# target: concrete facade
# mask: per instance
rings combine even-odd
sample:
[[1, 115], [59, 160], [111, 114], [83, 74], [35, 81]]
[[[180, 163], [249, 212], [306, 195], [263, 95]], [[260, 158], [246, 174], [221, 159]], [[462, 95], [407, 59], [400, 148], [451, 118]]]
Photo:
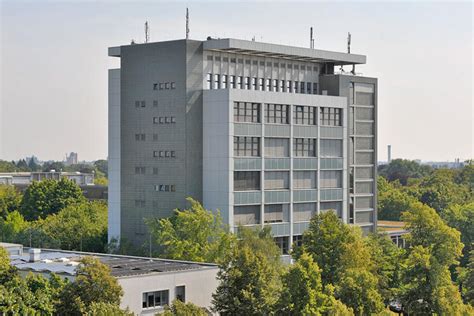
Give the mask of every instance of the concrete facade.
[[[173, 209], [186, 207], [186, 196], [202, 201], [207, 209], [219, 209], [226, 223], [233, 229], [238, 225], [270, 225], [283, 254], [288, 253], [292, 243], [299, 241], [313, 214], [333, 209], [344, 222], [360, 225], [365, 232], [374, 231], [376, 224], [376, 155], [377, 79], [347, 74], [334, 74], [334, 66], [366, 63], [366, 56], [232, 39], [211, 39], [203, 42], [187, 40], [132, 45], [109, 48], [109, 56], [121, 57], [121, 68], [109, 81], [117, 83], [108, 89], [120, 90], [120, 119], [111, 121], [113, 133], [109, 134], [117, 164], [110, 164], [109, 176], [121, 180], [109, 201], [109, 237], [126, 239], [138, 245], [147, 239], [148, 234], [143, 219], [153, 217], [169, 217]], [[113, 105], [109, 100], [110, 113], [114, 112]], [[116, 80], [120, 75], [120, 88]]]

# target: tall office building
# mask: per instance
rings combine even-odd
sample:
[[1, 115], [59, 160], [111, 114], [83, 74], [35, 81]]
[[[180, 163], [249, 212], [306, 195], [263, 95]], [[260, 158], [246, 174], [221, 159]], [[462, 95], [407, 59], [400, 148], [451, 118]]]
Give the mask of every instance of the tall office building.
[[283, 254], [287, 254], [293, 242], [299, 243], [312, 215], [333, 210], [345, 222], [360, 225], [364, 232], [374, 231], [376, 224], [376, 175], [377, 79], [342, 72], [337, 74], [333, 70], [343, 65], [365, 64], [366, 56], [232, 39], [210, 39], [206, 41], [183, 40], [109, 47], [109, 56], [120, 57], [121, 68], [109, 70], [109, 238], [123, 238], [138, 245], [149, 238], [144, 218], [171, 216], [173, 209], [187, 207], [186, 196], [202, 201], [207, 209], [219, 209], [226, 223], [233, 229], [239, 225], [270, 225]]

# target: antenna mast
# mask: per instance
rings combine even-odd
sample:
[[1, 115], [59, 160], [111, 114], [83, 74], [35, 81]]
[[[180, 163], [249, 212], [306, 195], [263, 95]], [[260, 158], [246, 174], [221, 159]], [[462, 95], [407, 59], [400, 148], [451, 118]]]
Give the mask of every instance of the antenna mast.
[[186, 9], [186, 39], [189, 39], [189, 31], [190, 33], [189, 24], [189, 11], [187, 7]]
[[351, 43], [351, 34], [352, 33], [348, 32], [347, 43], [347, 51], [349, 55], [351, 53], [350, 49]]
[[314, 49], [314, 42], [313, 31], [313, 27], [310, 27], [310, 48], [313, 49]]
[[148, 22], [147, 20], [145, 23], [145, 43], [148, 43], [150, 38], [150, 32]]

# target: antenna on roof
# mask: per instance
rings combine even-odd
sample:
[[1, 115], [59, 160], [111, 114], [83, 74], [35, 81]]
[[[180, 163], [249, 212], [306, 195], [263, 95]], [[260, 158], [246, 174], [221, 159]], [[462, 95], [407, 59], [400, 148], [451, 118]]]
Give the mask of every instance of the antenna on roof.
[[145, 43], [148, 43], [150, 38], [150, 32], [148, 22], [147, 20], [145, 23]]
[[313, 31], [313, 27], [310, 27], [310, 48], [313, 49], [314, 49], [314, 42]]
[[347, 48], [348, 52], [347, 50], [348, 54], [352, 53], [350, 52], [351, 40], [351, 34], [352, 33], [348, 32], [347, 43]]
[[189, 39], [189, 31], [190, 33], [189, 24], [189, 11], [187, 7], [186, 9], [186, 39]]

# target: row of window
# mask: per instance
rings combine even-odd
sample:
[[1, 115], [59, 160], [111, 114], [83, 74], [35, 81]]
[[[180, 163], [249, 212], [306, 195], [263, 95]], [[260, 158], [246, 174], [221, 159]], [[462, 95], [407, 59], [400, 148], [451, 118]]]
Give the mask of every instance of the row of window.
[[[261, 144], [260, 137], [244, 136], [234, 136], [234, 157], [261, 157]], [[272, 138], [266, 137], [264, 147], [266, 157], [289, 157], [289, 138]], [[317, 157], [317, 139], [313, 138], [293, 138], [293, 157]], [[320, 139], [320, 157], [343, 157], [343, 142], [339, 139]]]
[[[261, 190], [261, 171], [234, 171], [234, 191], [248, 191]], [[265, 171], [264, 176], [264, 190], [288, 190], [290, 187], [290, 171]], [[317, 186], [317, 171], [293, 171], [293, 189], [315, 189]], [[320, 187], [324, 189], [329, 188], [342, 188], [342, 170], [322, 170], [320, 173]]]
[[155, 191], [162, 192], [175, 192], [176, 190], [176, 186], [172, 184], [158, 184], [160, 185], [155, 185]]
[[[155, 308], [163, 307], [169, 304], [169, 290], [168, 289], [164, 290], [150, 292], [146, 292], [142, 294], [142, 309]], [[175, 291], [175, 298], [181, 302], [185, 302], [186, 290], [184, 285], [176, 286]]]
[[[241, 102], [234, 102], [234, 122], [261, 123], [260, 112], [261, 103]], [[289, 124], [289, 105], [273, 104], [264, 104], [264, 111], [265, 123]], [[293, 108], [293, 124], [304, 125], [317, 125], [317, 108], [312, 106], [305, 106], [295, 105]], [[342, 108], [320, 107], [320, 124], [326, 126], [342, 126]]]
[[174, 82], [161, 82], [157, 83], [153, 83], [153, 90], [164, 90], [175, 89], [176, 87], [176, 83]]
[[[256, 225], [261, 224], [261, 205], [246, 205], [244, 206], [234, 206], [234, 225]], [[290, 221], [290, 204], [285, 203], [283, 204], [266, 204], [263, 208], [263, 222], [266, 224], [288, 222]], [[317, 202], [306, 202], [304, 203], [293, 203], [293, 222], [308, 222], [317, 213]], [[333, 211], [340, 217], [342, 213], [342, 201], [333, 201], [331, 202], [320, 202], [320, 212], [325, 213], [323, 212]]]
[[[246, 59], [245, 62], [243, 58], [227, 57], [222, 57], [222, 61], [225, 62], [235, 63], [242, 64], [250, 65], [251, 64], [255, 66], [257, 65], [262, 66], [272, 67], [277, 68], [283, 68], [301, 70], [305, 70], [319, 72], [319, 67], [315, 65], [313, 66], [309, 65], [297, 64], [285, 63], [275, 62], [260, 60], [252, 60]], [[208, 55], [207, 58], [208, 61], [212, 61], [221, 62], [221, 56], [216, 56]]]
[[313, 94], [318, 94], [318, 83], [314, 82], [295, 81], [253, 77], [229, 75], [223, 74], [224, 75], [208, 73], [207, 76], [207, 89], [211, 90], [214, 89], [242, 89], [260, 91], [286, 92], [290, 93]]
[[158, 158], [176, 158], [175, 151], [169, 151], [165, 150], [167, 151], [153, 151], [153, 157]]
[[153, 117], [153, 124], [172, 124], [176, 123], [176, 120], [174, 116], [169, 116], [171, 117], [165, 116], [163, 117]]

